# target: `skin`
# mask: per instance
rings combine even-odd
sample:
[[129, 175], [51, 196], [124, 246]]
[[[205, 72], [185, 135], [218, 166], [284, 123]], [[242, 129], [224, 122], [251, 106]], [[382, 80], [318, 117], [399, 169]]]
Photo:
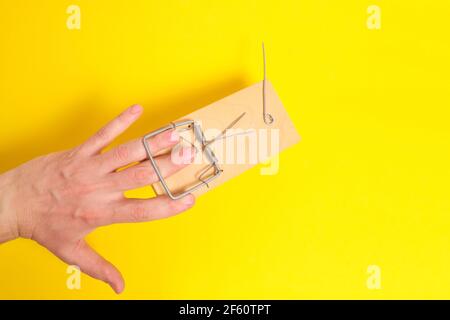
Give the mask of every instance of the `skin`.
[[[195, 202], [194, 196], [190, 195], [175, 201], [166, 196], [159, 196], [149, 199], [130, 199], [124, 197], [124, 191], [148, 185], [159, 181], [148, 160], [141, 139], [133, 140], [102, 153], [102, 150], [139, 118], [143, 111], [141, 106], [136, 105], [127, 109], [85, 142], [72, 149], [54, 153], [36, 158], [12, 170], [0, 175], [0, 243], [21, 237], [33, 240], [46, 248], [66, 263], [79, 266], [82, 271], [92, 277], [108, 283], [117, 294], [124, 290], [124, 279], [116, 267], [93, 250], [85, 240], [86, 236], [98, 227], [116, 223], [143, 222], [170, 217], [189, 209]], [[164, 176], [169, 176], [187, 165], [194, 155], [193, 149], [186, 149], [182, 151], [183, 162], [171, 160], [171, 153], [157, 156], [157, 162]], [[148, 141], [153, 154], [175, 146], [179, 141], [179, 135], [174, 131], [167, 131]]]

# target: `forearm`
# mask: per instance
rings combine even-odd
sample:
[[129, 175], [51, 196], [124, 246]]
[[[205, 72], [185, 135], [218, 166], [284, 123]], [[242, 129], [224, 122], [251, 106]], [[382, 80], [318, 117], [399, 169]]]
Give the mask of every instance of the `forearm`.
[[17, 219], [16, 215], [10, 206], [13, 183], [13, 175], [12, 171], [10, 171], [0, 175], [0, 243], [2, 243], [18, 238], [19, 234], [17, 224]]

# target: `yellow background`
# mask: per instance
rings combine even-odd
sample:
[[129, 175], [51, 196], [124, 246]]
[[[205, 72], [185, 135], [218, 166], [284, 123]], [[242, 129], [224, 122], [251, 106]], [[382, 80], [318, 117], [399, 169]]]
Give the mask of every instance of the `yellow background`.
[[[449, 151], [450, 127], [449, 94], [450, 52], [449, 1], [314, 0], [290, 1], [117, 1], [95, 0], [51, 1], [0, 0], [0, 171], [5, 171], [37, 155], [77, 145], [131, 103], [141, 103], [145, 108], [145, 115], [118, 142], [138, 136], [262, 79], [261, 40], [267, 44], [268, 74], [301, 135], [302, 142], [281, 154], [279, 175], [261, 176], [258, 167], [199, 198], [195, 209], [171, 219], [143, 224], [116, 225], [100, 229], [88, 237], [91, 244], [121, 270], [126, 280], [125, 292], [117, 297], [107, 285], [83, 275], [80, 291], [66, 289], [66, 265], [30, 240], [18, 240], [0, 245], [0, 298], [395, 298], [450, 298], [450, 240]], [[381, 31], [367, 29], [367, 6], [374, 4], [382, 9]], [[72, 3], [81, 7], [81, 30], [68, 30], [66, 8]], [[368, 265], [381, 267], [381, 290], [369, 290], [366, 285]], [[145, 195], [148, 191], [140, 190], [135, 195]]]

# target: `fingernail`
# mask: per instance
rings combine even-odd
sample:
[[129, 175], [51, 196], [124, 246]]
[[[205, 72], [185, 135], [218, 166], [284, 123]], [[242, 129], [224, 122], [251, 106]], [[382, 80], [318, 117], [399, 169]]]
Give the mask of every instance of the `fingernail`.
[[142, 106], [138, 105], [133, 105], [130, 110], [131, 113], [133, 114], [137, 114], [141, 112], [142, 110]]
[[180, 138], [179, 133], [175, 130], [171, 132], [169, 139], [170, 142], [178, 142]]
[[187, 165], [192, 163], [196, 153], [195, 154], [195, 149], [191, 147], [176, 147], [172, 149], [171, 156], [171, 160], [173, 164], [178, 165]]
[[192, 160], [195, 153], [195, 152], [194, 148], [190, 147], [186, 147], [182, 149], [182, 161], [184, 164], [188, 164], [191, 163], [191, 159]]
[[191, 194], [186, 195], [183, 199], [182, 197], [182, 200], [183, 204], [190, 206], [192, 206], [193, 205], [195, 201], [195, 197]]
[[123, 292], [124, 288], [123, 286], [119, 287], [121, 286], [117, 287], [114, 289], [113, 287], [113, 291], [114, 290], [116, 294], [121, 294]]

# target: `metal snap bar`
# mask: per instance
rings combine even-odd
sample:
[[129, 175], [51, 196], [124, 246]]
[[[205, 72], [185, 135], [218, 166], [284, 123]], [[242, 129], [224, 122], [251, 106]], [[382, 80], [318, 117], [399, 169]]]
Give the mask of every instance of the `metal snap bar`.
[[149, 133], [142, 138], [142, 141], [148, 158], [164, 189], [167, 194], [171, 199], [176, 200], [181, 198], [193, 192], [205, 184], [208, 185], [209, 182], [216, 178], [221, 174], [222, 170], [219, 168], [217, 159], [215, 157], [210, 157], [210, 148], [207, 146], [203, 148], [204, 151], [207, 150], [206, 157], [209, 161], [213, 160], [210, 166], [214, 167], [214, 174], [206, 179], [198, 179], [201, 181], [187, 190], [178, 194], [174, 194], [170, 189], [161, 172], [152, 154], [147, 140], [152, 137], [171, 129], [175, 129], [179, 127], [186, 126], [190, 126], [193, 128], [195, 137], [203, 137], [200, 141], [203, 147], [205, 142], [203, 132], [201, 129], [200, 125], [193, 120], [185, 120], [187, 121], [173, 122], [166, 126]]
[[266, 58], [264, 42], [262, 43], [263, 59], [263, 68], [264, 72], [263, 81], [263, 88], [262, 92], [263, 98], [263, 118], [264, 122], [268, 125], [273, 124], [274, 120], [273, 116], [269, 113], [267, 112], [266, 107], [267, 109], [266, 94], [266, 82], [267, 78], [266, 73]]

